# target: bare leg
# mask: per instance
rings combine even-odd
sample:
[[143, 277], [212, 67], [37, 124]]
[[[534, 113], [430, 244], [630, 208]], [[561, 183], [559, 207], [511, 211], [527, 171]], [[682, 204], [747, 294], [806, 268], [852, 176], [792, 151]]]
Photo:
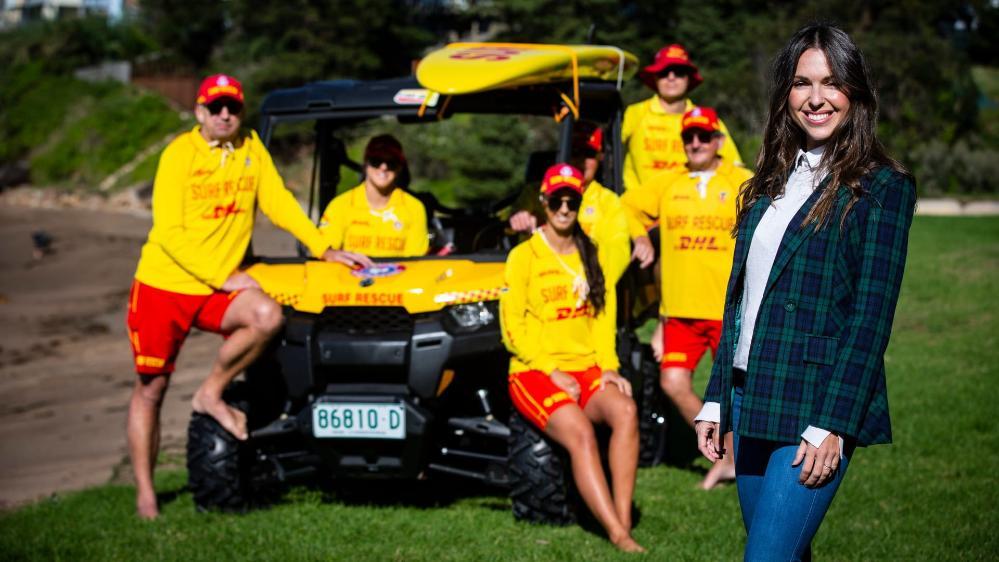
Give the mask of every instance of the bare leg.
[[244, 413], [227, 405], [221, 397], [229, 382], [256, 359], [281, 326], [282, 318], [280, 306], [263, 292], [255, 289], [248, 289], [236, 296], [223, 317], [222, 330], [232, 333], [222, 346], [208, 376], [192, 397], [192, 406], [194, 411], [212, 416], [220, 425], [241, 441], [247, 438], [246, 418]]
[[726, 481], [731, 481], [735, 479], [734, 453], [733, 442], [733, 434], [730, 432], [725, 435], [724, 440], [725, 453], [722, 459], [716, 462], [708, 472], [701, 483], [701, 487], [706, 490], [711, 489], [721, 482]]
[[692, 370], [680, 367], [668, 367], [661, 370], [660, 383], [663, 390], [678, 409], [683, 419], [692, 427], [694, 418], [699, 412], [703, 405], [699, 397], [694, 393], [692, 385]]
[[625, 551], [640, 551], [645, 550], [630, 537], [630, 530], [625, 527], [618, 518], [606, 481], [602, 467], [592, 424], [576, 404], [561, 407], [553, 413], [546, 428], [546, 433], [567, 449], [570, 455], [574, 480], [587, 506], [604, 528], [613, 544], [618, 548]]
[[155, 519], [159, 514], [153, 482], [153, 476], [159, 448], [160, 436], [160, 410], [169, 382], [169, 374], [158, 376], [137, 376], [130, 402], [127, 423], [127, 434], [130, 456], [136, 483], [136, 506], [138, 517], [145, 519]]
[[621, 393], [617, 386], [609, 385], [603, 390], [595, 393], [585, 407], [584, 414], [594, 423], [602, 423], [608, 425], [612, 431], [609, 446], [609, 460], [611, 475], [613, 498], [617, 515], [623, 526], [630, 531], [632, 527], [631, 515], [639, 446], [639, 436], [636, 406], [633, 400]]

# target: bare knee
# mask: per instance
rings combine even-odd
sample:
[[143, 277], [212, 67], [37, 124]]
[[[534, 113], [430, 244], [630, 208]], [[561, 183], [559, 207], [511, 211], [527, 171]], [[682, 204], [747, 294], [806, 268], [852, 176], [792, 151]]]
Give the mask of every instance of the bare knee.
[[262, 293], [259, 299], [254, 304], [251, 316], [254, 328], [268, 335], [274, 335], [280, 328], [283, 321], [282, 311], [280, 305], [274, 300]]
[[162, 375], [152, 376], [140, 375], [134, 384], [132, 399], [140, 405], [148, 407], [157, 408], [161, 405], [165, 396], [169, 381], [169, 375]]
[[637, 409], [634, 401], [629, 398], [623, 398], [615, 407], [612, 415], [608, 421], [608, 423], [615, 432], [636, 432], [638, 428]]
[[571, 454], [588, 454], [597, 450], [597, 443], [595, 433], [592, 424], [588, 422], [578, 424], [574, 429], [565, 445]]
[[672, 398], [678, 397], [692, 392], [690, 377], [685, 371], [673, 371], [667, 370], [662, 372], [660, 379], [660, 385], [666, 395]]

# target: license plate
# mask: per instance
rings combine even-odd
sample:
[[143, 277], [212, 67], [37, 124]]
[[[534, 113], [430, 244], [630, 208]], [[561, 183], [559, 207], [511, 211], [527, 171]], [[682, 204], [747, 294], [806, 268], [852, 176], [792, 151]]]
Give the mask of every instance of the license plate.
[[406, 419], [404, 406], [400, 404], [350, 403], [320, 403], [313, 406], [313, 433], [315, 437], [334, 438], [405, 439]]

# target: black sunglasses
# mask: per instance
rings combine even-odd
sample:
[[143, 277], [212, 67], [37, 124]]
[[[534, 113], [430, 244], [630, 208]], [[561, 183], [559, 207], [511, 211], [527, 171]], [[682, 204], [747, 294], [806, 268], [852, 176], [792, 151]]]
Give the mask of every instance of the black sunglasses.
[[368, 165], [374, 168], [379, 168], [383, 163], [391, 171], [398, 172], [401, 168], [401, 164], [398, 160], [380, 157], [370, 157], [366, 160]]
[[692, 73], [689, 67], [677, 65], [672, 65], [674, 66], [669, 66], [663, 69], [658, 75], [660, 78], [668, 76], [668, 74], [672, 72], [677, 78], [682, 78], [690, 76]]
[[217, 115], [221, 112], [223, 108], [227, 108], [230, 115], [236, 115], [240, 114], [243, 108], [243, 104], [235, 99], [227, 98], [220, 98], [204, 105], [212, 115]]
[[567, 205], [570, 212], [577, 212], [581, 205], [581, 197], [577, 196], [567, 196], [555, 194], [546, 198], [546, 203], [549, 209], [553, 212], [557, 212], [561, 210], [563, 204]]
[[696, 136], [700, 143], [705, 144], [711, 142], [716, 133], [698, 129], [696, 130], [690, 130], [680, 133], [684, 144], [691, 144]]

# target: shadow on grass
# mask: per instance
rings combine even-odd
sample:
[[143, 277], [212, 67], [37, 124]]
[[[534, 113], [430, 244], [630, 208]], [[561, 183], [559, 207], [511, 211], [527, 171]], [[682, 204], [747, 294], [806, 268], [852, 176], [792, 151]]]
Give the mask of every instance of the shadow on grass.
[[157, 502], [161, 509], [165, 506], [178, 500], [182, 495], [186, 494], [190, 491], [187, 485], [185, 484], [174, 490], [162, 491], [156, 493]]
[[325, 501], [342, 503], [346, 505], [358, 505], [429, 508], [444, 507], [451, 505], [458, 501], [477, 498], [487, 500], [479, 504], [489, 509], [499, 511], [510, 510], [507, 490], [475, 481], [442, 476], [419, 480], [340, 480], [318, 483], [318, 488], [323, 491]]

